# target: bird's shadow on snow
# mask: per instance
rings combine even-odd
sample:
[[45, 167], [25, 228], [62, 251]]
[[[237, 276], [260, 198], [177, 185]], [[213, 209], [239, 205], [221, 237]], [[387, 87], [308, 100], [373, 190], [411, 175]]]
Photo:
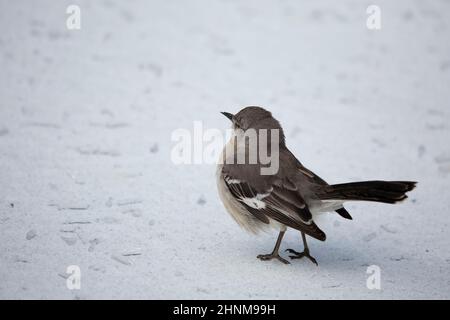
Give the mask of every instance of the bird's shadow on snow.
[[[374, 264], [381, 263], [385, 258], [380, 251], [379, 257], [372, 254], [375, 250], [366, 250], [357, 246], [349, 240], [328, 240], [325, 242], [314, 241], [309, 238], [308, 243], [310, 253], [318, 262], [318, 270], [325, 269], [331, 269], [335, 272], [341, 270], [348, 273], [349, 268], [352, 269], [364, 267]], [[254, 258], [255, 263], [271, 263], [266, 261], [261, 261], [255, 257], [259, 254], [266, 254], [272, 251], [274, 244], [274, 239], [268, 237], [265, 239], [254, 239], [254, 241], [248, 242], [246, 247], [241, 249], [241, 253], [242, 259]], [[305, 265], [316, 267], [308, 258], [297, 259], [290, 259], [290, 253], [286, 249], [293, 249], [299, 252], [303, 251], [303, 246], [300, 236], [297, 240], [292, 237], [283, 241], [279, 251], [280, 256], [287, 260], [296, 268], [305, 268]], [[272, 260], [274, 266], [285, 267], [285, 265], [276, 260]], [[232, 246], [234, 244], [230, 242], [229, 245]], [[235, 246], [239, 247], [237, 242]]]

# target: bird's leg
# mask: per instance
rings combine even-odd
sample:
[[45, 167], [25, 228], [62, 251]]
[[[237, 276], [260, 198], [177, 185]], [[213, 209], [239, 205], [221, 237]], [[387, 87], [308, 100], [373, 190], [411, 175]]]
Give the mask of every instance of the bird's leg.
[[310, 255], [308, 246], [306, 241], [306, 237], [304, 233], [302, 231], [301, 233], [304, 247], [304, 251], [302, 252], [298, 252], [292, 249], [288, 249], [286, 250], [287, 252], [294, 254], [289, 257], [292, 259], [299, 259], [305, 257], [306, 257], [312, 261], [312, 262], [318, 266], [318, 264], [316, 260]]
[[275, 258], [282, 262], [286, 264], [289, 264], [289, 261], [286, 260], [281, 257], [278, 252], [279, 250], [280, 245], [285, 232], [285, 230], [279, 232], [278, 238], [272, 253], [270, 254], [261, 254], [257, 256], [258, 259], [263, 260], [270, 260]]

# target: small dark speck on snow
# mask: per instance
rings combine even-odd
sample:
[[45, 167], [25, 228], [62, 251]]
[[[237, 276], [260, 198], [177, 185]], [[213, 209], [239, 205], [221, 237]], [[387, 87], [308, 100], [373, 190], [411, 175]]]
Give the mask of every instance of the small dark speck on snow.
[[197, 201], [197, 204], [202, 205], [206, 204], [206, 201], [202, 195]]

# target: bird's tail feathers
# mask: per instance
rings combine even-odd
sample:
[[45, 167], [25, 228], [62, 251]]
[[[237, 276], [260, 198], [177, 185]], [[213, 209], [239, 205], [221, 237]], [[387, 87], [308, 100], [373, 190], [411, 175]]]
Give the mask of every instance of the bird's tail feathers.
[[329, 185], [321, 189], [318, 193], [319, 198], [322, 200], [372, 201], [392, 204], [403, 200], [407, 198], [406, 193], [415, 188], [417, 182], [407, 181], [364, 181], [362, 182], [357, 182]]

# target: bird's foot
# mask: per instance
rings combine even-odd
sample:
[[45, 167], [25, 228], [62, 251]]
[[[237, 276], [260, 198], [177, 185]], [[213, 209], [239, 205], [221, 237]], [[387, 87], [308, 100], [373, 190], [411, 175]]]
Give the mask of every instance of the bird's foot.
[[316, 260], [309, 254], [309, 250], [306, 250], [302, 252], [298, 252], [292, 249], [286, 249], [286, 251], [292, 254], [294, 254], [289, 256], [291, 259], [299, 259], [305, 257], [306, 257], [310, 260], [315, 264], [318, 266], [318, 264]]
[[266, 261], [274, 259], [276, 259], [280, 261], [285, 264], [290, 264], [290, 262], [283, 258], [277, 253], [277, 254], [272, 253], [270, 254], [261, 254], [256, 257], [261, 260]]

